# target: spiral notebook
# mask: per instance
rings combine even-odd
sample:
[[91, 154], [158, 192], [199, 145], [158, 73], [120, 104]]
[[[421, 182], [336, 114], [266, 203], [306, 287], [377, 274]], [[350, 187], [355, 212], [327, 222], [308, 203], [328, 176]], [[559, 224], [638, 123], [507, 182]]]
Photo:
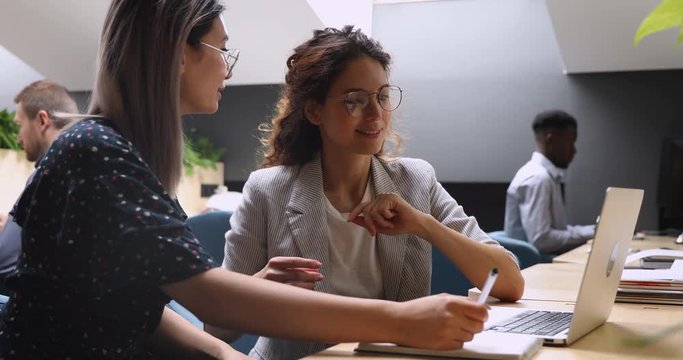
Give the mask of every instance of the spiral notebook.
[[470, 359], [522, 360], [530, 359], [542, 346], [543, 339], [526, 335], [486, 331], [476, 335], [472, 341], [465, 343], [462, 349], [454, 350], [434, 350], [399, 346], [395, 344], [387, 343], [360, 343], [354, 351], [365, 352], [387, 353], [410, 355], [420, 355], [432, 357], [440, 357]]

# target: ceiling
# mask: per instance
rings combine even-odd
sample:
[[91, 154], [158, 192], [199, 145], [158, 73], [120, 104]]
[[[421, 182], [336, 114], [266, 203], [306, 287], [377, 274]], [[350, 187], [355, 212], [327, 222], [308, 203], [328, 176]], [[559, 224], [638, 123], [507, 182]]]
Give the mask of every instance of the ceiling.
[[[340, 27], [347, 23], [355, 24], [370, 33], [372, 16], [372, 0], [276, 0], [224, 0], [227, 10], [223, 15], [230, 38], [229, 46], [239, 48], [242, 52], [230, 85], [281, 83], [284, 78], [286, 59], [296, 45], [311, 37], [313, 29], [329, 26]], [[0, 25], [0, 45], [47, 78], [53, 79], [74, 91], [91, 89], [93, 82], [98, 41], [102, 25], [110, 0], [32, 0], [28, 1], [4, 1], [0, 3], [0, 13], [4, 14]], [[0, 66], [14, 59], [0, 59]]]
[[676, 69], [683, 69], [683, 48], [676, 45], [678, 29], [673, 29], [646, 37], [635, 49], [633, 45], [634, 35], [642, 20], [659, 4], [661, 0], [545, 0], [554, 29], [557, 42], [562, 56], [565, 73], [573, 73]]
[[[683, 49], [676, 45], [676, 31], [670, 31], [648, 37], [635, 49], [632, 44], [633, 35], [641, 20], [658, 4], [658, 0], [545, 0], [564, 65], [565, 73], [674, 69], [683, 68]], [[223, 16], [231, 38], [229, 46], [240, 48], [241, 54], [231, 85], [279, 83], [283, 81], [285, 69], [284, 63], [294, 46], [311, 36], [312, 30], [326, 26], [339, 27], [348, 23], [355, 24], [371, 34], [373, 0], [225, 0], [228, 9]], [[60, 82], [72, 90], [88, 90], [92, 87], [98, 39], [109, 0], [34, 0], [30, 1], [4, 1], [0, 3], [0, 12], [4, 15], [0, 25], [0, 45], [45, 77]], [[406, 0], [374, 0], [380, 6], [397, 6]], [[0, 65], [6, 65], [10, 61], [0, 56]], [[520, 1], [544, 1], [540, 0], [515, 0]]]

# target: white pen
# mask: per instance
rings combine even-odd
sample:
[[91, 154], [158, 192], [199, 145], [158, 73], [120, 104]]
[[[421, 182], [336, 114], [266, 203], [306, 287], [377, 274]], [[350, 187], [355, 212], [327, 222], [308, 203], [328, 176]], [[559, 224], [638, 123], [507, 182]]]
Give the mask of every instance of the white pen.
[[498, 269], [494, 267], [491, 271], [487, 279], [484, 284], [477, 302], [479, 303], [477, 304], [484, 304], [489, 295], [490, 292], [494, 285], [498, 275]]

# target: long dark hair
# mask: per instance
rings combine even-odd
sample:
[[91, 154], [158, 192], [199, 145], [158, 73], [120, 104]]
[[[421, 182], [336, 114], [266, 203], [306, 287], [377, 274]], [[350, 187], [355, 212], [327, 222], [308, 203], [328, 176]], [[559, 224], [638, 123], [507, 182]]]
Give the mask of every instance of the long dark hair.
[[173, 196], [182, 173], [182, 153], [183, 143], [181, 117], [179, 112], [180, 74], [183, 42], [196, 46], [200, 37], [209, 32], [212, 23], [225, 9], [217, 0], [188, 0], [184, 1], [164, 0], [113, 0], [106, 16], [99, 49], [96, 80], [88, 112], [92, 115], [102, 115], [112, 120], [119, 128], [124, 136], [132, 142], [143, 158], [156, 174], [167, 191]]
[[[353, 26], [348, 25], [340, 29], [329, 28], [314, 31], [313, 37], [294, 49], [294, 54], [287, 59], [288, 71], [285, 78], [285, 85], [277, 105], [275, 115], [270, 123], [262, 124], [259, 128], [264, 134], [261, 141], [265, 148], [261, 167], [268, 167], [280, 165], [299, 165], [310, 161], [321, 148], [321, 136], [318, 128], [307, 120], [304, 113], [304, 106], [307, 100], [314, 100], [322, 105], [332, 84], [350, 61], [366, 56], [372, 58], [381, 64], [388, 73], [391, 58], [378, 42], [368, 37], [358, 29], [353, 30]], [[400, 140], [394, 132], [390, 138]]]

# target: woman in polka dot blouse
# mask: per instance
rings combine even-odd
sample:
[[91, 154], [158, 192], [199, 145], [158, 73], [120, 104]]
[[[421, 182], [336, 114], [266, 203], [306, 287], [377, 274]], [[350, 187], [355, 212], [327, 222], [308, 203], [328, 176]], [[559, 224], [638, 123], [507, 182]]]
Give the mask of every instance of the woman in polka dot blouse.
[[196, 328], [164, 306], [173, 297], [207, 324], [285, 338], [330, 342], [363, 341], [386, 341], [431, 348], [457, 348], [463, 344], [455, 339], [481, 331], [487, 312], [485, 307], [472, 303], [475, 316], [464, 324], [455, 321], [453, 305], [457, 298], [445, 295], [429, 297], [402, 303], [348, 298], [309, 291], [219, 269], [185, 224], [186, 216], [174, 197], [181, 170], [182, 145], [181, 114], [216, 112], [225, 80], [229, 79], [238, 52], [224, 49], [228, 38], [220, 16], [224, 7], [216, 0], [113, 0], [105, 20], [98, 59], [98, 70], [88, 116], [57, 139], [42, 160], [14, 210], [16, 221], [22, 228], [22, 252], [17, 270], [6, 282], [11, 296], [0, 318], [0, 357], [23, 359], [239, 358], [244, 357], [226, 344]]

